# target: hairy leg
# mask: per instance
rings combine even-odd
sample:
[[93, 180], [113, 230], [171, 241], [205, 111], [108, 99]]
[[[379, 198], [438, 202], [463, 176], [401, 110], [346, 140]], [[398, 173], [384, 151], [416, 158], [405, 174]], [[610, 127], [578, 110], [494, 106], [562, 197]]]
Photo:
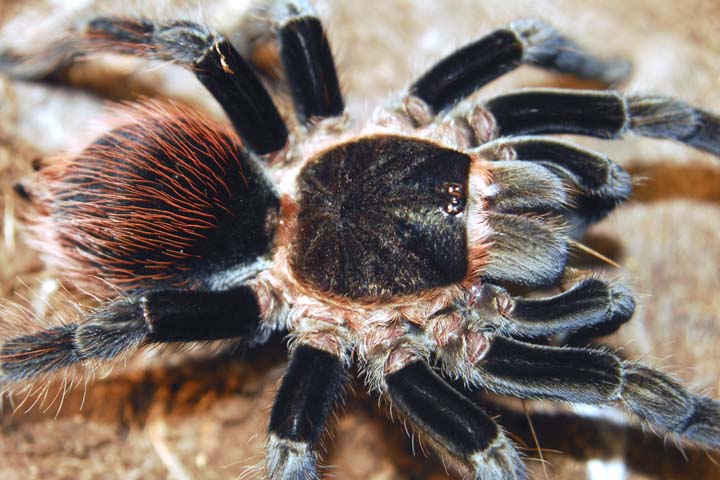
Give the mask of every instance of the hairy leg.
[[148, 20], [107, 17], [100, 17], [89, 22], [83, 31], [84, 45], [88, 50], [111, 51], [173, 61], [190, 68], [223, 108], [248, 148], [260, 154], [270, 153], [281, 149], [287, 141], [287, 129], [272, 100], [250, 67], [227, 39], [204, 26], [188, 21], [157, 23]]
[[448, 453], [461, 464], [461, 468], [470, 471], [472, 478], [479, 480], [515, 480], [525, 478], [525, 467], [517, 452], [498, 425], [474, 403], [455, 390], [436, 374], [422, 361], [415, 361], [395, 372], [388, 374], [385, 379], [391, 407], [398, 412], [437, 449], [440, 454]]
[[475, 364], [470, 383], [498, 393], [524, 398], [543, 398], [577, 403], [596, 404], [618, 403], [652, 427], [713, 448], [720, 447], [720, 401], [688, 392], [682, 385], [660, 372], [633, 362], [624, 361], [608, 352], [597, 350], [537, 346], [502, 337], [491, 337], [489, 351]]
[[340, 359], [332, 354], [309, 346], [301, 345], [293, 351], [288, 369], [283, 379], [271, 412], [267, 450], [267, 473], [272, 480], [309, 480], [318, 478], [317, 465], [317, 454], [328, 417], [341, 401], [348, 379], [347, 373]]
[[674, 140], [720, 156], [720, 117], [669, 97], [646, 95], [628, 95], [615, 91], [595, 91], [548, 89], [533, 89], [496, 97], [486, 102], [483, 107], [489, 114], [494, 128], [487, 129], [492, 137], [503, 136], [530, 135], [549, 133], [564, 133], [585, 135], [609, 139], [619, 138], [628, 133], [634, 133], [642, 136]]
[[464, 319], [476, 328], [486, 331], [497, 331], [504, 335], [534, 338], [586, 330], [613, 331], [630, 319], [634, 311], [635, 303], [628, 289], [621, 285], [611, 283], [595, 277], [590, 277], [582, 280], [564, 292], [550, 297], [528, 298], [512, 296], [502, 287], [486, 283], [474, 290], [471, 295], [469, 304], [463, 312]]
[[[570, 198], [566, 201], [570, 204], [565, 214], [571, 222], [583, 227], [602, 219], [615, 207], [629, 198], [631, 191], [631, 176], [605, 155], [557, 139], [528, 136], [498, 139], [471, 151], [486, 159], [494, 161], [518, 161], [541, 165], [549, 170], [572, 187], [566, 190]], [[495, 181], [509, 185], [518, 183], [518, 174], [506, 181], [494, 174]]]
[[272, 3], [267, 12], [262, 14], [269, 17], [268, 21], [279, 41], [280, 55], [297, 116], [301, 123], [307, 124], [316, 119], [342, 115], [345, 107], [329, 42], [322, 25], [312, 5], [307, 0], [280, 0]]
[[629, 65], [623, 61], [605, 61], [586, 53], [573, 41], [559, 34], [553, 27], [539, 19], [526, 19], [512, 22], [507, 28], [499, 29], [459, 49], [434, 65], [409, 88], [409, 95], [422, 101], [434, 114], [452, 106], [491, 81], [523, 64], [529, 64], [585, 78], [600, 80], [607, 84], [613, 84], [625, 78], [629, 72]]
[[267, 334], [260, 321], [260, 312], [254, 292], [248, 286], [221, 292], [191, 292], [187, 291], [163, 292], [150, 292], [143, 295], [113, 301], [97, 308], [80, 321], [8, 339], [0, 345], [0, 382], [4, 383], [26, 379], [84, 362], [112, 359], [131, 349], [148, 344], [174, 342], [185, 342], [234, 338], [243, 338], [249, 341], [263, 341]]

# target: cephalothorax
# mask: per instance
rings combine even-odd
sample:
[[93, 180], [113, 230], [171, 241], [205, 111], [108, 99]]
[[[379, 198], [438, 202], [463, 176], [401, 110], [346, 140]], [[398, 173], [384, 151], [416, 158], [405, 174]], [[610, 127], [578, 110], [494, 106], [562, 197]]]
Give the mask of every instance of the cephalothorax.
[[34, 207], [29, 227], [49, 263], [78, 285], [116, 297], [74, 323], [5, 340], [0, 346], [2, 382], [20, 381], [78, 363], [111, 358], [143, 344], [237, 338], [258, 345], [274, 330], [289, 331], [291, 359], [270, 418], [266, 471], [272, 479], [317, 478], [317, 449], [329, 415], [342, 396], [350, 364], [357, 361], [370, 386], [461, 472], [478, 479], [523, 479], [525, 466], [504, 432], [481, 408], [446, 383], [428, 364], [436, 360], [442, 374], [494, 393], [593, 404], [619, 403], [650, 426], [714, 448], [720, 447], [720, 402], [691, 393], [659, 372], [601, 350], [542, 346], [533, 341], [557, 334], [589, 336], [613, 332], [632, 316], [635, 301], [624, 286], [587, 275], [556, 295], [530, 298], [512, 295], [515, 287], [533, 290], [556, 288], [566, 273], [568, 244], [630, 195], [630, 176], [604, 155], [538, 134], [570, 133], [615, 139], [629, 133], [677, 140], [720, 156], [720, 118], [671, 98], [606, 91], [533, 89], [472, 103], [467, 96], [519, 64], [530, 64], [611, 84], [628, 74], [625, 63], [594, 58], [540, 20], [521, 20], [468, 44], [443, 60], [362, 123], [347, 116], [328, 42], [314, 11], [303, 2], [281, 2], [255, 13], [275, 35], [296, 118], [283, 118], [253, 69], [225, 38], [198, 24], [102, 17], [87, 23], [72, 55], [98, 50], [137, 54], [187, 65], [223, 107], [233, 127], [213, 121], [186, 107], [151, 101], [121, 108], [117, 125], [78, 155], [49, 162], [17, 189]]

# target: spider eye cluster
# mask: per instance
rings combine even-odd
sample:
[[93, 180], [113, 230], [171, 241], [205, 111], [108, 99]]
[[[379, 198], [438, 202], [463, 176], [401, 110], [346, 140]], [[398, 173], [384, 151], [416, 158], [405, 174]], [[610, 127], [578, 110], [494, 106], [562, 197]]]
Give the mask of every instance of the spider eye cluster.
[[457, 183], [450, 183], [446, 185], [445, 192], [449, 198], [445, 208], [445, 212], [451, 215], [457, 215], [463, 212], [466, 202], [465, 191], [462, 185]]

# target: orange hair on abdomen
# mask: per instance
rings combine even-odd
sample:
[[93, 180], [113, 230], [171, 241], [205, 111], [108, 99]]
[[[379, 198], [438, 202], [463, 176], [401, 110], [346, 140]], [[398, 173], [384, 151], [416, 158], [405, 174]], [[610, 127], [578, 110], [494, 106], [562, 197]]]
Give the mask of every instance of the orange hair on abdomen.
[[[98, 284], [96, 277], [123, 291], [160, 285], [166, 288], [191, 287], [198, 282], [198, 272], [209, 267], [202, 263], [212, 259], [214, 268], [255, 257], [268, 247], [269, 241], [266, 223], [267, 209], [274, 208], [277, 200], [257, 167], [244, 150], [239, 139], [229, 126], [193, 111], [190, 107], [152, 101], [133, 106], [121, 106], [114, 113], [116, 126], [84, 149], [79, 155], [59, 157], [37, 173], [32, 188], [38, 211], [31, 220], [35, 236], [34, 242], [52, 266], [76, 282]], [[229, 237], [239, 237], [236, 249]]]

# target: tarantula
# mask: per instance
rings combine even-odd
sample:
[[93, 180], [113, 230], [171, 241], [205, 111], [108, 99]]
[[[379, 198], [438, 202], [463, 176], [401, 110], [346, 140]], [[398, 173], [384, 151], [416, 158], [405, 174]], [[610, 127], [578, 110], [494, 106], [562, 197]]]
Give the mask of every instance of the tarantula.
[[466, 45], [433, 66], [406, 90], [379, 108], [369, 123], [358, 125], [346, 112], [329, 43], [316, 13], [302, 1], [280, 1], [260, 13], [275, 37], [296, 117], [283, 119], [256, 72], [223, 36], [194, 22], [101, 17], [86, 23], [79, 44], [85, 52], [110, 51], [173, 61], [189, 68], [222, 106], [232, 126], [216, 122], [187, 107], [151, 101], [121, 108], [115, 126], [78, 154], [47, 162], [16, 190], [33, 205], [28, 226], [48, 263], [77, 285], [113, 297], [73, 323], [7, 339], [0, 346], [0, 378], [4, 384], [29, 379], [75, 364], [111, 359], [131, 349], [150, 344], [237, 338], [256, 346], [277, 330], [290, 332], [290, 361], [270, 416], [265, 472], [272, 479], [317, 478], [317, 453], [326, 422], [343, 395], [350, 365], [356, 363], [373, 389], [462, 473], [478, 479], [524, 479], [525, 465], [502, 429], [475, 403], [447, 383], [429, 364], [436, 361], [442, 375], [498, 394], [592, 404], [618, 403], [652, 427], [713, 448], [720, 448], [720, 402], [691, 393], [660, 372], [597, 349], [545, 346], [538, 341], [554, 335], [598, 336], [613, 332], [631, 317], [635, 304], [627, 287], [589, 275], [555, 296], [525, 298], [513, 292], [557, 288], [565, 277], [569, 244], [631, 194], [630, 176], [606, 156], [541, 134], [570, 133], [611, 139], [629, 133], [676, 140], [720, 156], [720, 117], [670, 98], [605, 91], [535, 89], [502, 95], [481, 103], [467, 99], [474, 91], [523, 63], [612, 84], [628, 74], [626, 63], [597, 59], [539, 19], [520, 20]]

